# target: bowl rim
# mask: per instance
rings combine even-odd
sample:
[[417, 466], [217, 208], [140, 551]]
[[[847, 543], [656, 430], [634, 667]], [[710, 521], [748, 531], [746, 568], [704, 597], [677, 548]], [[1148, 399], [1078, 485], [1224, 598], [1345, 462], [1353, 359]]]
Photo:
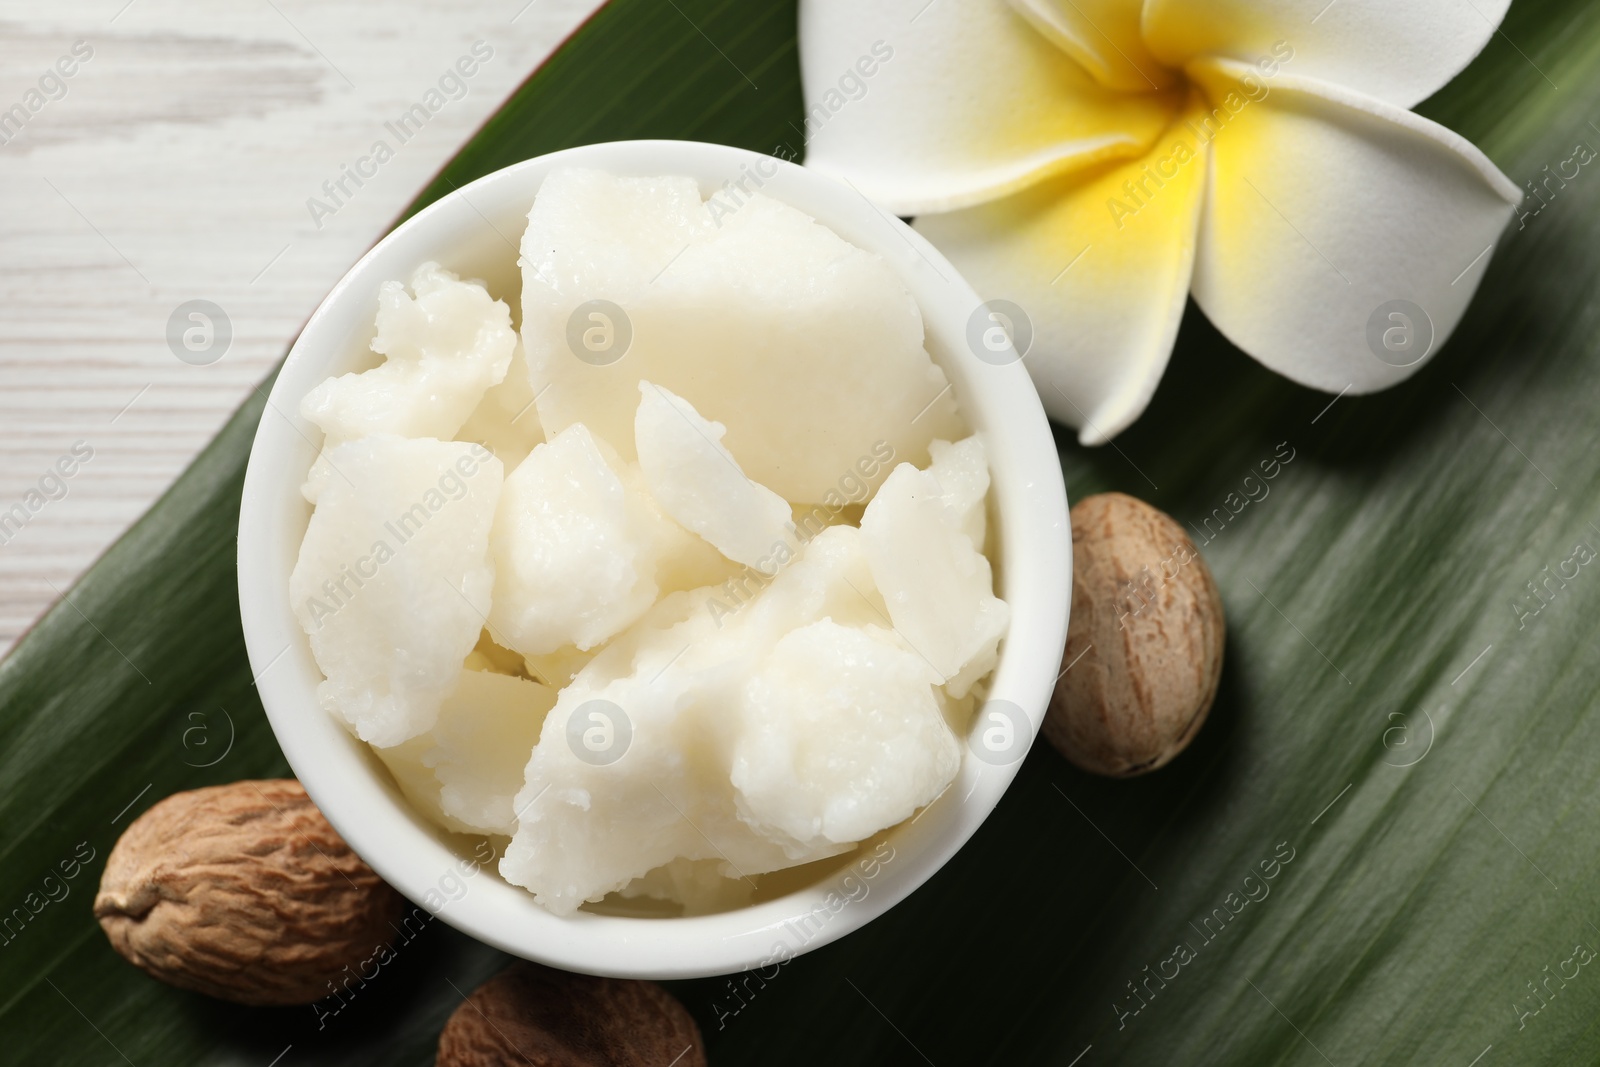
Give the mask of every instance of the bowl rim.
[[[563, 969], [619, 978], [690, 978], [772, 967], [838, 939], [886, 912], [925, 882], [960, 849], [997, 805], [1039, 731], [1058, 672], [1070, 608], [1071, 544], [1066, 493], [1053, 436], [1030, 377], [1014, 350], [980, 360], [964, 339], [981, 308], [979, 297], [944, 256], [916, 232], [846, 184], [773, 156], [704, 141], [612, 141], [566, 149], [507, 166], [448, 193], [390, 231], [337, 282], [307, 322], [279, 370], [255, 434], [244, 483], [237, 543], [241, 616], [253, 677], [275, 736], [308, 794], [358, 855], [421, 910], [500, 950]], [[353, 359], [351, 338], [370, 327], [376, 286], [447, 250], [510, 237], [490, 219], [515, 210], [523, 217], [545, 175], [562, 166], [585, 166], [628, 175], [688, 175], [699, 180], [703, 196], [754, 172], [762, 191], [797, 208], [892, 265], [923, 312], [928, 347], [950, 379], [969, 425], [983, 433], [989, 455], [997, 585], [1013, 611], [984, 712], [1009, 704], [1025, 718], [1026, 742], [1002, 764], [974, 757], [980, 716], [975, 714], [957, 780], [913, 819], [887, 832], [874, 851], [815, 883], [739, 909], [696, 917], [642, 918], [590, 913], [556, 917], [430, 826], [405, 803], [374, 755], [315, 701], [319, 673], [287, 596], [288, 580], [310, 510], [298, 494], [319, 430], [299, 415], [299, 398], [314, 384]]]

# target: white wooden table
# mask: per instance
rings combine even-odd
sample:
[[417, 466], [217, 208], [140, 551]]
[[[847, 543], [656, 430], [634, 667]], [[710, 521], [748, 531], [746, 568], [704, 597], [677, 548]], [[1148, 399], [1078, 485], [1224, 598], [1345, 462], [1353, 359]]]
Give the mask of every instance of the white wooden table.
[[[164, 490], [276, 361], [321, 297], [463, 142], [547, 54], [599, 4], [597, 0], [233, 0], [0, 0], [0, 653]], [[179, 305], [196, 298], [216, 303], [231, 322], [232, 341], [220, 361], [198, 366], [176, 358], [167, 341], [168, 320]], [[394, 153], [358, 186], [347, 177], [336, 202], [326, 191], [380, 141]], [[388, 125], [418, 103], [437, 107], [403, 143]], [[463, 56], [472, 77], [448, 76]], [[90, 460], [56, 465], [75, 449]], [[335, 210], [311, 209], [313, 196]]]

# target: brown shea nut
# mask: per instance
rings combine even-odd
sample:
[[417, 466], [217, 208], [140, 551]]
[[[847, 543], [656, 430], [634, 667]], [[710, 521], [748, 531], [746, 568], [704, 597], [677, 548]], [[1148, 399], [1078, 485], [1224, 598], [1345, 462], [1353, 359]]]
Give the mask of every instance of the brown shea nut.
[[529, 963], [517, 963], [482, 985], [454, 1011], [441, 1034], [435, 1067], [666, 1067], [706, 1067], [701, 1035], [689, 1012], [669, 993], [654, 982], [601, 978], [572, 974]]
[[392, 936], [403, 902], [340, 838], [295, 779], [246, 781], [174, 794], [153, 806], [130, 825], [111, 851], [94, 904], [94, 913], [117, 952], [152, 976], [175, 986], [246, 1005], [307, 1004], [329, 993], [329, 984], [346, 966], [355, 967]]
[[1049, 741], [1079, 768], [1115, 778], [1140, 774], [1164, 765], [1186, 747], [1203, 723], [1216, 695], [1223, 660], [1225, 627], [1220, 595], [1208, 567], [1182, 526], [1160, 510], [1122, 493], [1106, 493], [1085, 498], [1072, 508], [1073, 584], [1069, 633], [1058, 681], [1042, 728]]

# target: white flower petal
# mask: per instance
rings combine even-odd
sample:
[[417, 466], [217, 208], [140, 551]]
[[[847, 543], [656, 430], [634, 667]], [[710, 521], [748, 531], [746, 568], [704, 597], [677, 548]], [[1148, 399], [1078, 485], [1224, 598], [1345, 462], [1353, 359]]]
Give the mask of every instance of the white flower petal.
[[1481, 51], [1502, 21], [1511, 0], [1161, 0], [1147, 0], [1143, 18], [1144, 39], [1157, 57], [1176, 68], [1209, 54], [1256, 65], [1269, 82], [1277, 69], [1342, 85], [1407, 109], [1445, 85]]
[[[1374, 391], [1406, 378], [1450, 336], [1478, 284], [1492, 249], [1521, 194], [1476, 147], [1435, 123], [1377, 100], [1308, 79], [1280, 78], [1260, 101], [1248, 101], [1237, 78], [1248, 66], [1219, 60], [1192, 66], [1191, 73], [1227, 117], [1229, 101], [1240, 106], [1230, 119], [1213, 118], [1212, 177], [1207, 192], [1193, 286], [1196, 301], [1228, 339], [1272, 369], [1305, 385], [1328, 390]], [[1431, 345], [1377, 355], [1368, 338], [1369, 323], [1406, 325], [1382, 308], [1395, 300], [1420, 306], [1430, 323], [1410, 323], [1432, 334]]]
[[1034, 182], [1103, 159], [1136, 154], [1157, 135], [1176, 106], [1171, 94], [1130, 95], [1101, 86], [1002, 0], [803, 0], [800, 9], [801, 61], [807, 108], [804, 134], [807, 166], [852, 182], [861, 193], [901, 215], [955, 209], [1014, 192]]
[[1143, 39], [1141, 28], [1142, 0], [1011, 0], [1012, 5], [1035, 27], [1088, 71], [1100, 84], [1126, 92], [1143, 93], [1169, 87], [1177, 81], [1173, 71], [1160, 63], [1150, 52]]
[[1145, 409], [1167, 364], [1188, 294], [1207, 161], [1187, 121], [1202, 112], [1192, 105], [1141, 158], [1098, 167], [1093, 172], [1057, 179], [999, 201], [957, 213], [920, 217], [915, 226], [946, 254], [986, 300], [1007, 299], [1021, 307], [1032, 322], [1034, 338], [1025, 358], [1050, 416], [1079, 429], [1084, 444], [1102, 444], [1131, 423]]

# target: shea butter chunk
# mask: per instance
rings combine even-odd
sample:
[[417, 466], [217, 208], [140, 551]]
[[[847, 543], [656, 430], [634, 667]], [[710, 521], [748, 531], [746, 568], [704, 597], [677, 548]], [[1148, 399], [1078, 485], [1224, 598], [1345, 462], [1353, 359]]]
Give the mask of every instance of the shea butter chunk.
[[[746, 709], [748, 686], [788, 633], [824, 619], [843, 620], [839, 626], [876, 626], [888, 618], [873, 585], [857, 528], [839, 525], [822, 531], [748, 603], [730, 605], [718, 588], [669, 595], [584, 667], [560, 695], [527, 768], [526, 784], [517, 801], [522, 820], [501, 868], [506, 879], [532, 889], [542, 904], [561, 913], [620, 889], [677, 858], [717, 863], [724, 877], [740, 879], [837, 854], [850, 844], [815, 828], [811, 815], [761, 822], [740, 802], [733, 779], [734, 754], [764, 712]], [[916, 702], [916, 710], [886, 709], [887, 717], [932, 715], [947, 736], [928, 666], [880, 627], [871, 668], [890, 672], [874, 694], [859, 691], [867, 673], [857, 673], [849, 690], [863, 703], [881, 698]], [[921, 789], [905, 788], [882, 801], [889, 810], [926, 801]], [[805, 693], [821, 700], [834, 691], [832, 674], [808, 679]], [[852, 769], [859, 788], [875, 754], [863, 753]], [[873, 816], [865, 813], [854, 822], [836, 818], [836, 833], [866, 825]], [[893, 653], [916, 660], [916, 684], [899, 685], [910, 664]], [[658, 893], [678, 882], [658, 877], [645, 883]], [[894, 774], [924, 777], [914, 760]]]
[[311, 391], [302, 401], [302, 413], [326, 432], [330, 445], [378, 433], [449, 439], [457, 433], [489, 388], [505, 379], [516, 340], [506, 304], [492, 299], [480, 283], [459, 280], [454, 274], [429, 261], [414, 272], [409, 296], [398, 281], [385, 282], [379, 289], [376, 333], [370, 348], [386, 357], [382, 364], [367, 371], [330, 378]]
[[522, 818], [499, 868], [506, 880], [531, 890], [538, 902], [557, 914], [568, 914], [587, 901], [594, 901], [679, 858], [715, 862], [724, 877], [743, 878], [837, 852], [837, 848], [802, 849], [758, 834], [738, 818], [727, 766], [738, 722], [734, 704], [740, 682], [748, 675], [752, 653], [725, 635], [716, 640], [715, 626], [687, 593], [662, 603], [657, 624], [636, 627], [606, 649], [563, 690], [547, 719], [526, 771], [526, 783], [515, 801]]
[[965, 695], [972, 682], [990, 672], [997, 661], [997, 647], [1009, 619], [1008, 605], [994, 596], [990, 563], [974, 546], [960, 511], [945, 501], [946, 489], [932, 473], [903, 464], [896, 467], [864, 512], [860, 527], [871, 572], [897, 632], [933, 667], [953, 698]]
[[934, 799], [952, 781], [960, 765], [960, 745], [945, 720], [932, 685], [938, 680], [923, 659], [880, 627], [853, 628], [825, 619], [791, 632], [779, 641], [759, 672], [747, 684], [742, 702], [743, 730], [733, 755], [732, 776], [741, 816], [754, 827], [805, 842], [853, 843], [903, 820]]
[[487, 541], [502, 483], [502, 464], [479, 445], [377, 435], [335, 446], [326, 455], [330, 468], [290, 580], [291, 602], [325, 678], [318, 690], [320, 702], [370, 744], [397, 745], [433, 727], [441, 703], [456, 687], [462, 662], [475, 645], [489, 609], [493, 575]]
[[731, 560], [753, 567], [772, 555], [776, 546], [793, 541], [790, 505], [769, 489], [750, 480], [722, 442], [726, 427], [701, 417], [688, 402], [652, 382], [640, 382], [640, 400], [635, 419], [635, 434], [639, 463], [651, 493], [677, 522], [706, 540]]
[[843, 525], [823, 529], [793, 558], [778, 556], [776, 577], [757, 595], [743, 604], [721, 600], [724, 590], [709, 591], [711, 610], [724, 630], [736, 631], [741, 638], [768, 649], [788, 632], [828, 616], [845, 625], [890, 625], [887, 609], [875, 586], [859, 528]]
[[489, 388], [457, 434], [458, 439], [481, 443], [500, 459], [508, 471], [514, 470], [537, 444], [544, 440], [537, 413], [523, 349], [518, 342], [503, 380]]
[[522, 242], [523, 333], [542, 423], [550, 433], [580, 421], [629, 459], [634, 458], [635, 386], [646, 379], [685, 399], [698, 413], [727, 427], [723, 444], [753, 480], [792, 502], [820, 502], [882, 439], [903, 459], [925, 463], [929, 441], [960, 434], [959, 418], [945, 376], [925, 350], [922, 314], [891, 265], [850, 244], [806, 215], [755, 190], [732, 201], [725, 190], [708, 207], [692, 179], [615, 177], [595, 170], [564, 169], [547, 176], [535, 201]]
[[543, 685], [513, 676], [477, 670], [463, 670], [456, 691], [442, 703], [434, 729], [394, 748], [375, 750], [394, 774], [407, 798], [451, 830], [510, 836], [516, 823], [512, 800], [523, 784], [525, 770], [546, 714], [555, 701], [555, 692]]
[[985, 502], [990, 483], [990, 474], [982, 439], [977, 434], [958, 442], [934, 441], [930, 446], [932, 461], [928, 471], [940, 485], [942, 501], [955, 511], [961, 526], [976, 550], [983, 552], [987, 530]]
[[495, 638], [525, 656], [539, 657], [570, 645], [581, 651], [593, 648], [641, 617], [662, 591], [658, 576], [676, 582], [716, 576], [716, 552], [670, 520], [643, 488], [641, 475], [621, 467], [614, 454], [581, 424], [574, 424], [531, 452], [507, 479], [493, 533], [496, 591], [490, 621]]
[[722, 873], [727, 864], [719, 860], [688, 860], [678, 859], [651, 871], [625, 886], [619, 893], [625, 898], [648, 898], [681, 904], [684, 915], [709, 914], [747, 905], [752, 901], [754, 886], [749, 880], [735, 876], [731, 878]]

